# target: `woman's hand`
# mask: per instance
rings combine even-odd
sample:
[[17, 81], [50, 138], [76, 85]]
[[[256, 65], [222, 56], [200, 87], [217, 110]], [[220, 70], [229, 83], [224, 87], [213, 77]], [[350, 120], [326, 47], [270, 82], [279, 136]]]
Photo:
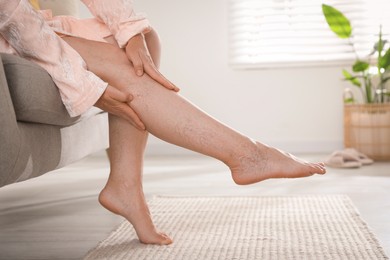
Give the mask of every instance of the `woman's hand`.
[[133, 100], [133, 95], [125, 93], [109, 85], [108, 86], [105, 91], [99, 99], [95, 104], [95, 106], [105, 111], [128, 121], [134, 126], [140, 130], [146, 130], [145, 126], [134, 110], [130, 107], [129, 103]]
[[180, 88], [178, 88], [164, 77], [158, 70], [154, 64], [146, 44], [145, 39], [143, 34], [138, 34], [131, 38], [128, 42], [125, 49], [127, 56], [132, 63], [135, 69], [136, 75], [141, 76], [146, 73], [153, 79], [168, 89], [178, 92]]

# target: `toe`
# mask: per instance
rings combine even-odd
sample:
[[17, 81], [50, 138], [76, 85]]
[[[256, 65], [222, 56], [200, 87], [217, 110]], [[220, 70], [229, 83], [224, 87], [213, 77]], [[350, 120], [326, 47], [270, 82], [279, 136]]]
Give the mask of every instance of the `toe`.
[[168, 245], [173, 243], [173, 240], [171, 238], [167, 237], [162, 241], [161, 245]]
[[319, 165], [318, 169], [319, 167], [319, 172], [317, 173], [321, 174], [325, 174], [326, 173], [326, 169], [324, 165]]
[[173, 243], [173, 241], [168, 235], [164, 233], [160, 233], [160, 234], [162, 237], [163, 238], [161, 242], [161, 245], [168, 245]]

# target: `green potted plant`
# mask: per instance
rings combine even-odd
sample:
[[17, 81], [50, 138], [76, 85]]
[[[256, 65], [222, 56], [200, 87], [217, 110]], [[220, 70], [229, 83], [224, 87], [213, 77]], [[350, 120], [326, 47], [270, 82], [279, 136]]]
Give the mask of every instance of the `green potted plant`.
[[354, 44], [351, 40], [353, 36], [353, 29], [350, 21], [342, 12], [331, 6], [323, 4], [322, 9], [325, 18], [330, 28], [339, 38], [346, 39], [354, 52], [356, 59], [352, 66], [351, 71], [344, 69], [342, 71], [344, 79], [360, 90], [361, 95], [359, 99], [355, 98], [353, 92], [349, 89], [346, 90], [344, 100], [344, 145], [358, 150], [377, 160], [390, 160], [390, 93], [387, 86], [390, 81], [390, 42], [383, 39], [382, 28], [379, 28], [378, 41], [373, 44], [373, 50], [365, 57], [359, 57]]

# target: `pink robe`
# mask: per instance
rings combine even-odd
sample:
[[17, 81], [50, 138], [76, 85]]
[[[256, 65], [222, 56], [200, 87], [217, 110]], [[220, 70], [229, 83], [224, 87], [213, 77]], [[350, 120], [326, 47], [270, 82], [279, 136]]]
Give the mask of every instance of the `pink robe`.
[[131, 0], [81, 0], [95, 17], [91, 19], [78, 19], [68, 16], [62, 16], [52, 17], [50, 11], [35, 11], [27, 0], [0, 0], [0, 52], [14, 54], [34, 62], [44, 68], [51, 76], [59, 89], [62, 100], [70, 116], [76, 116], [82, 114], [95, 104], [107, 87], [107, 83], [88, 70], [84, 61], [79, 54], [57, 35], [70, 35], [97, 41], [104, 41], [104, 38], [113, 35], [120, 47], [124, 47], [130, 38], [139, 33], [146, 33], [152, 30], [144, 15], [138, 15], [134, 13]]

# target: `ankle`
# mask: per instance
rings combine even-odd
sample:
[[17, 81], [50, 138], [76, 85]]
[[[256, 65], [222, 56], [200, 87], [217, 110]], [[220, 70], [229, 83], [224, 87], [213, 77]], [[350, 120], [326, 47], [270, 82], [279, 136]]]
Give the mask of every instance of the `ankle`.
[[256, 159], [259, 155], [260, 152], [261, 154], [261, 150], [256, 142], [248, 138], [248, 140], [237, 147], [236, 147], [235, 151], [231, 153], [229, 159], [223, 162], [231, 169], [242, 168], [244, 163], [245, 165], [247, 162], [248, 161], [252, 161]]
[[110, 174], [110, 176], [105, 187], [106, 188], [115, 187], [115, 189], [119, 189], [121, 190], [123, 189], [127, 191], [127, 192], [135, 190], [140, 190], [138, 189], [142, 188], [142, 182], [140, 178], [128, 178], [128, 176], [124, 177], [118, 177], [118, 175], [112, 174]]
[[259, 143], [252, 141], [245, 146], [243, 146], [242, 153], [240, 153], [230, 165], [228, 165], [231, 171], [232, 178], [235, 183], [239, 185], [245, 185], [253, 183], [248, 177], [248, 173], [255, 172], [263, 176], [259, 178], [266, 178], [266, 174], [267, 163], [268, 159], [269, 147]]

